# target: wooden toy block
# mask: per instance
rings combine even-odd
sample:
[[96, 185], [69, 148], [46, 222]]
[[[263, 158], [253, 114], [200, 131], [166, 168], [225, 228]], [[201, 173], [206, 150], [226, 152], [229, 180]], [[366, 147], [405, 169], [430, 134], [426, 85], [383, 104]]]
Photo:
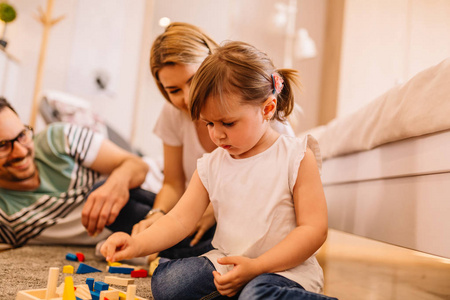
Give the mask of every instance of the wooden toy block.
[[107, 268], [109, 273], [127, 274], [130, 274], [134, 269], [135, 268], [123, 267], [118, 267], [110, 266], [108, 267]]
[[67, 276], [65, 279], [64, 286], [64, 290], [62, 298], [62, 300], [76, 300], [75, 297], [75, 293], [73, 279], [71, 276]]
[[127, 289], [126, 298], [127, 299], [129, 300], [130, 299], [134, 300], [135, 299], [136, 289], [136, 285], [128, 285]]
[[127, 286], [134, 283], [134, 279], [128, 278], [123, 278], [115, 276], [105, 276], [105, 278], [104, 282], [108, 283], [109, 284], [113, 284], [121, 286]]
[[83, 253], [79, 252], [75, 252], [77, 253], [75, 254], [79, 262], [83, 262], [85, 261], [85, 257]]
[[56, 293], [58, 297], [62, 297], [64, 290], [64, 282], [63, 282], [57, 287], [56, 292]]
[[118, 262], [108, 262], [108, 266], [106, 267], [106, 271], [108, 271], [109, 267], [115, 267], [130, 268], [134, 270], [142, 269], [142, 267], [133, 265], [125, 264]]
[[67, 253], [66, 255], [66, 259], [72, 261], [78, 261], [78, 259], [76, 255], [72, 253]]
[[[45, 300], [46, 289], [38, 289], [36, 290], [29, 290], [19, 291], [17, 295], [15, 300]], [[119, 299], [122, 300], [127, 300], [131, 299], [138, 300], [148, 300], [148, 299], [134, 295], [134, 299], [131, 294], [128, 297], [128, 289], [126, 293], [120, 290], [112, 288], [109, 289], [111, 290], [120, 292], [119, 293]], [[87, 298], [85, 299], [77, 297], [80, 299], [83, 300], [91, 300], [100, 299], [99, 295], [100, 294], [95, 292], [91, 292], [91, 298]], [[63, 300], [63, 298], [61, 297], [58, 297], [54, 298], [49, 299], [51, 300]], [[130, 294], [131, 292], [132, 294], [133, 290], [130, 290]], [[96, 294], [96, 299], [94, 295], [94, 294]], [[134, 285], [130, 285], [128, 286], [132, 286]], [[76, 286], [77, 288], [78, 290], [78, 286]], [[134, 294], [135, 292], [135, 288], [134, 290]]]
[[[110, 287], [110, 290], [117, 291], [119, 292], [119, 299], [122, 300], [130, 300], [128, 299], [137, 300], [148, 300], [145, 298], [140, 297], [136, 295], [135, 296], [136, 290], [136, 285], [129, 285], [126, 292], [113, 288]], [[128, 292], [130, 292], [130, 297], [128, 296]], [[134, 298], [133, 296], [134, 293]]]
[[150, 262], [148, 274], [150, 275], [148, 276], [153, 276], [154, 271], [155, 271], [159, 264], [166, 263], [164, 262], [170, 261], [170, 259], [159, 257], [157, 257], [157, 258]]
[[74, 271], [74, 267], [70, 265], [65, 265], [63, 268], [63, 273], [68, 274], [73, 274]]
[[126, 294], [124, 292], [120, 291], [119, 292], [119, 299], [122, 300], [126, 300]]
[[76, 298], [82, 299], [85, 300], [90, 300], [92, 299], [89, 287], [87, 284], [83, 284], [76, 287], [75, 294]]
[[137, 278], [144, 278], [148, 276], [148, 274], [147, 270], [143, 269], [139, 269], [141, 270], [136, 270], [132, 271], [130, 275], [132, 276], [130, 277]]
[[49, 299], [53, 298], [57, 296], [56, 291], [57, 284], [58, 280], [59, 272], [59, 268], [50, 268], [49, 271], [47, 289], [45, 299]]
[[125, 264], [123, 264], [123, 263], [119, 266], [127, 268], [131, 268], [135, 270], [140, 269], [141, 269], [141, 267], [133, 265]]
[[99, 300], [100, 298], [100, 292], [95, 291], [91, 291], [92, 300]]
[[90, 266], [83, 263], [80, 263], [80, 264], [76, 272], [78, 274], [83, 274], [97, 272], [102, 272], [102, 271]]
[[153, 276], [153, 274], [158, 265], [159, 265], [160, 257], [158, 257], [150, 263], [149, 268], [149, 275], [152, 276]]
[[[59, 274], [59, 268], [50, 268], [49, 272], [48, 285], [47, 289], [24, 290], [17, 293], [16, 300], [100, 300], [100, 293], [105, 292], [113, 291], [115, 293], [107, 294], [102, 298], [105, 300], [113, 300], [117, 299], [124, 300], [149, 300], [135, 295], [136, 293], [136, 285], [132, 284], [128, 285], [126, 294], [122, 291], [111, 287], [106, 291], [93, 291], [95, 280], [92, 278], [86, 278], [86, 284], [75, 286], [74, 285], [72, 276], [66, 276], [65, 280], [57, 289], [56, 287]], [[104, 282], [100, 282], [96, 286], [97, 289], [101, 289], [108, 285]], [[118, 293], [119, 298], [115, 298]]]
[[101, 291], [100, 296], [100, 300], [119, 300], [119, 291], [117, 290], [109, 290], [107, 291]]
[[98, 281], [97, 280], [94, 284], [94, 291], [98, 291], [97, 292], [108, 290], [109, 286], [110, 285], [104, 282]]
[[15, 300], [39, 300], [46, 299], [45, 296], [46, 298], [47, 289], [39, 289], [35, 290], [29, 290], [19, 291], [17, 295]]
[[90, 291], [93, 291], [94, 289], [94, 280], [95, 282], [94, 278], [86, 278], [86, 283], [88, 286]]

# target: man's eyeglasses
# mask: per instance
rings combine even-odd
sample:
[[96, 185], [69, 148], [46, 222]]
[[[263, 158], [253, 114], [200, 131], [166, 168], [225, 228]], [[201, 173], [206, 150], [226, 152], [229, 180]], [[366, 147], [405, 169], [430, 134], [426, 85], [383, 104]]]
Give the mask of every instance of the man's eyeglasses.
[[33, 140], [34, 132], [33, 134], [33, 129], [31, 126], [25, 125], [25, 128], [13, 139], [0, 141], [0, 158], [2, 158], [6, 157], [13, 151], [14, 145], [14, 144], [17, 140], [21, 145], [26, 146], [30, 144]]

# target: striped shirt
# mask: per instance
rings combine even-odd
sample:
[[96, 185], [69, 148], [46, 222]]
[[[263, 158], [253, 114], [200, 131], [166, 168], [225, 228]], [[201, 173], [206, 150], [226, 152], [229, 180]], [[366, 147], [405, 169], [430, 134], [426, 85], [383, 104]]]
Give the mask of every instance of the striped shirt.
[[94, 183], [99, 179], [99, 174], [89, 168], [97, 156], [103, 137], [89, 129], [70, 124], [55, 123], [50, 125], [46, 129], [35, 136], [35, 163], [39, 171], [40, 187], [34, 191], [15, 191], [0, 188], [0, 242], [17, 247], [38, 236], [47, 229], [62, 221], [73, 211], [84, 202], [85, 197]]

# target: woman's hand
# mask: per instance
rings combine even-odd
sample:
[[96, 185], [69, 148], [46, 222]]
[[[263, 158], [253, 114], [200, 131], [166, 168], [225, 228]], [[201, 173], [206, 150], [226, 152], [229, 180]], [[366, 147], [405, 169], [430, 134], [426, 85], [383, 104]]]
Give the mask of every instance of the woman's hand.
[[133, 237], [135, 236], [149, 227], [153, 224], [164, 215], [162, 212], [156, 212], [149, 217], [142, 220], [138, 223], [134, 225], [132, 231], [131, 236]]
[[218, 263], [224, 265], [234, 265], [233, 269], [226, 274], [222, 275], [216, 271], [213, 271], [214, 283], [218, 291], [221, 295], [231, 297], [235, 295], [250, 281], [262, 273], [256, 261], [256, 260], [244, 257], [238, 256], [232, 257], [224, 257], [218, 259]]
[[121, 261], [121, 260], [130, 259], [138, 256], [139, 251], [139, 247], [134, 239], [129, 235], [123, 232], [118, 232], [111, 235], [105, 242], [102, 246], [100, 250], [103, 256], [105, 256], [106, 260], [110, 262]]
[[192, 233], [191, 235], [195, 234], [195, 235], [190, 244], [192, 246], [196, 245], [201, 239], [204, 234], [213, 226], [214, 226], [216, 222], [212, 205], [210, 204], [209, 204], [207, 209], [203, 215], [200, 220], [196, 225], [195, 229]]

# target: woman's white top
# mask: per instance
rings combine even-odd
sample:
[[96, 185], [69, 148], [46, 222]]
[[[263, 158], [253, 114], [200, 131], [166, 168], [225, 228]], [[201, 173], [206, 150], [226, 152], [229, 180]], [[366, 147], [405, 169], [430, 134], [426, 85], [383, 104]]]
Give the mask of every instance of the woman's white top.
[[[302, 139], [281, 135], [276, 142], [263, 152], [248, 158], [240, 159], [233, 159], [226, 150], [219, 148], [198, 160], [198, 173], [202, 182], [208, 193], [214, 209], [217, 226], [212, 243], [215, 249], [204, 255], [212, 262], [219, 273], [223, 274], [231, 270], [232, 266], [225, 266], [217, 263], [217, 258], [225, 256], [240, 256], [255, 258], [268, 251], [286, 237], [296, 226], [296, 222], [293, 198], [293, 190], [297, 177], [300, 164], [308, 147], [314, 152], [320, 170], [321, 164], [320, 150], [317, 143], [310, 135]], [[315, 292], [321, 292], [323, 284], [323, 276], [322, 269], [313, 255], [300, 265], [291, 269], [276, 273], [299, 283], [307, 290]]]
[[[154, 133], [167, 145], [177, 147], [183, 146], [182, 153], [183, 169], [186, 181], [186, 188], [197, 166], [197, 161], [203, 154], [207, 152], [202, 146], [198, 138], [194, 122], [190, 118], [187, 113], [181, 111], [169, 103], [165, 103], [154, 128]], [[294, 136], [294, 132], [291, 126], [277, 121], [272, 121], [271, 125], [278, 133]]]

